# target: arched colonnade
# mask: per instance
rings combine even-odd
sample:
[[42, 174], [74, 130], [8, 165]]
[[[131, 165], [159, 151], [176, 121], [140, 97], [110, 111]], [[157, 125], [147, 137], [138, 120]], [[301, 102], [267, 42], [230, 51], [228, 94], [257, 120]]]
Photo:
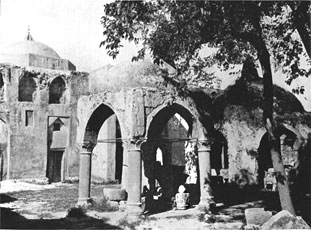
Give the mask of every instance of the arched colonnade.
[[80, 148], [79, 194], [78, 205], [86, 205], [91, 199], [90, 195], [92, 162], [92, 153], [99, 140], [98, 137], [100, 128], [107, 119], [113, 115], [117, 117], [121, 132], [121, 137], [117, 141], [122, 142], [123, 152], [122, 186], [127, 192], [127, 205], [129, 212], [141, 212], [142, 172], [142, 165], [143, 161], [142, 156], [143, 146], [151, 144], [158, 139], [165, 125], [172, 116], [177, 113], [189, 124], [188, 135], [189, 139], [195, 140], [198, 147], [199, 173], [200, 187], [200, 201], [199, 205], [208, 208], [212, 198], [210, 186], [210, 157], [211, 143], [208, 137], [209, 130], [203, 127], [211, 127], [210, 124], [204, 126], [199, 120], [199, 114], [191, 100], [179, 98], [167, 92], [162, 92], [144, 88], [136, 88], [118, 92], [108, 92], [82, 97], [78, 103], [78, 118], [79, 122], [78, 129], [77, 142]]

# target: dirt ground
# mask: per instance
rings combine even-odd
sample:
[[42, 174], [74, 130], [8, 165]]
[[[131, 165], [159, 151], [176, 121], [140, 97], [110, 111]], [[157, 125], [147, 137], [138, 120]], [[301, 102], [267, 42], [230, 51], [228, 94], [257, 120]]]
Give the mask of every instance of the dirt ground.
[[240, 229], [245, 225], [244, 214], [245, 208], [254, 207], [262, 207], [263, 205], [261, 200], [246, 202], [224, 206], [221, 202], [216, 205], [217, 211], [213, 214], [207, 215], [194, 207], [186, 210], [172, 210], [147, 216], [135, 217], [120, 211], [115, 211], [115, 207], [104, 204], [101, 198], [103, 185], [92, 185], [91, 196], [97, 200], [93, 207], [88, 210], [85, 215], [77, 217], [71, 217], [67, 215], [69, 209], [74, 207], [77, 201], [78, 193], [78, 183], [56, 183], [48, 185], [38, 185], [24, 182], [2, 181], [0, 191], [1, 198], [0, 202], [1, 214], [1, 220], [0, 224], [1, 228], [28, 229], [83, 229], [87, 228], [102, 229], [207, 229]]

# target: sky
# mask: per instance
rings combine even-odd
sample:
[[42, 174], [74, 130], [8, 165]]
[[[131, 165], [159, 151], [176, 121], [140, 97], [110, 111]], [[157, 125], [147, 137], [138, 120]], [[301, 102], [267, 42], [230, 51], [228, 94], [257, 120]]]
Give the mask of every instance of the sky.
[[[106, 50], [102, 47], [98, 47], [103, 38], [102, 34], [103, 30], [100, 19], [104, 12], [104, 4], [113, 0], [0, 0], [1, 4], [0, 23], [0, 51], [7, 46], [16, 42], [22, 41], [25, 38], [29, 25], [31, 34], [35, 40], [43, 43], [51, 47], [64, 59], [68, 59], [76, 66], [78, 71], [83, 71], [90, 72], [108, 64], [114, 64], [125, 61], [130, 61], [137, 48], [134, 44], [125, 43], [123, 48], [118, 56], [116, 60], [114, 60], [106, 54]], [[292, 86], [301, 85], [305, 85], [306, 93], [298, 96], [307, 111], [311, 111], [311, 79], [300, 79], [292, 83]], [[290, 90], [291, 88], [285, 84], [285, 79], [280, 76], [274, 76], [274, 82], [286, 89]], [[235, 82], [229, 79], [230, 83]]]
[[135, 45], [126, 44], [126, 49], [123, 49], [116, 61], [107, 55], [103, 47], [99, 48], [99, 45], [103, 38], [102, 33], [103, 31], [100, 19], [104, 11], [104, 4], [110, 0], [1, 0], [0, 30], [0, 50], [13, 43], [21, 41], [25, 38], [29, 26], [32, 35], [35, 41], [41, 42], [53, 48], [62, 58], [67, 59], [74, 63], [79, 71], [91, 71], [99, 68], [107, 64], [111, 64], [127, 60], [131, 60], [131, 58], [135, 52]]

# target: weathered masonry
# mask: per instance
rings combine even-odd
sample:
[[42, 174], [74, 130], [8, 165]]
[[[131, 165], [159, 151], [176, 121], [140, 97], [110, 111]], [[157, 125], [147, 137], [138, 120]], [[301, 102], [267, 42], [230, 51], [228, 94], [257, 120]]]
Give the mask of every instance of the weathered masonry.
[[[72, 72], [76, 69], [69, 61], [61, 59], [55, 51], [44, 44], [34, 41], [29, 32], [25, 40], [10, 46], [0, 56], [1, 60], [0, 71], [0, 109], [1, 129], [2, 179], [33, 179], [46, 180], [46, 178], [51, 182], [63, 181], [67, 178], [77, 175], [79, 168], [79, 156], [76, 152], [76, 131], [77, 123], [76, 110], [78, 98], [85, 93], [87, 86], [87, 73]], [[22, 67], [15, 66], [15, 64], [22, 65]]]
[[[267, 147], [267, 135], [262, 121], [263, 107], [263, 91], [262, 80], [258, 76], [239, 75], [236, 82], [225, 89], [207, 89], [197, 85], [189, 87], [191, 94], [186, 97], [179, 96], [174, 87], [163, 84], [163, 73], [170, 77], [176, 72], [168, 64], [160, 67], [150, 61], [126, 62], [113, 66], [109, 65], [90, 73], [76, 72], [75, 67], [70, 61], [63, 59], [51, 48], [44, 44], [34, 41], [29, 31], [24, 41], [14, 44], [0, 54], [0, 125], [1, 179], [38, 179], [51, 182], [79, 179], [79, 204], [85, 204], [91, 200], [90, 189], [92, 182], [112, 184], [115, 192], [121, 196], [117, 199], [126, 201], [129, 211], [141, 212], [141, 195], [145, 185], [152, 191], [160, 184], [163, 190], [163, 197], [169, 200], [176, 194], [178, 186], [187, 182], [191, 184], [186, 188], [197, 197], [196, 203], [207, 208], [213, 197], [209, 186], [220, 179], [228, 182], [244, 184], [260, 184], [263, 188], [265, 175], [272, 166]], [[311, 131], [311, 114], [307, 113], [294, 95], [278, 86], [274, 86], [274, 117], [279, 129], [282, 157], [287, 171], [293, 170], [299, 161], [299, 153], [307, 144]], [[194, 167], [189, 171], [186, 150], [192, 153]], [[216, 73], [229, 76], [222, 77], [230, 77], [227, 72]]]
[[[158, 149], [162, 150], [162, 162], [163, 166], [171, 169], [173, 175], [173, 166], [184, 165], [184, 146], [185, 140], [192, 140], [198, 143], [200, 180], [200, 205], [208, 206], [211, 198], [208, 180], [211, 169], [210, 158], [211, 143], [208, 137], [208, 131], [198, 119], [199, 115], [192, 100], [177, 97], [171, 89], [157, 87], [145, 86], [159, 79], [158, 67], [150, 62], [141, 62], [125, 67], [134, 71], [125, 71], [123, 75], [118, 73], [120, 66], [104, 69], [107, 74], [90, 73], [90, 91], [96, 93], [81, 97], [78, 103], [77, 114], [79, 122], [77, 137], [77, 141], [80, 145], [80, 174], [79, 203], [83, 204], [90, 199], [90, 188], [91, 178], [97, 178], [101, 175], [107, 175], [105, 180], [118, 180], [121, 184], [121, 188], [128, 192], [127, 205], [131, 211], [139, 211], [141, 203], [142, 185], [154, 186], [152, 182]], [[177, 120], [176, 116], [183, 118], [187, 125], [182, 138], [178, 143], [169, 143], [179, 137], [181, 133], [178, 129], [174, 136], [172, 121]], [[118, 89], [119, 85], [114, 82], [122, 82], [124, 76], [129, 77], [134, 76], [133, 81], [129, 80], [131, 87], [124, 85]], [[166, 196], [174, 196], [176, 188], [172, 187], [165, 190]], [[102, 86], [100, 82], [105, 82], [105, 76], [112, 82]], [[121, 176], [117, 171], [121, 169]], [[176, 183], [175, 187], [181, 185]]]

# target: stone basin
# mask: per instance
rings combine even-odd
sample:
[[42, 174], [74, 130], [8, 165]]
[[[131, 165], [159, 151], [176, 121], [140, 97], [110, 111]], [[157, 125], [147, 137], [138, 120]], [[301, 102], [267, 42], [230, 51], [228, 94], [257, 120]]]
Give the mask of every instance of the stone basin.
[[126, 190], [121, 188], [121, 185], [117, 184], [119, 185], [105, 185], [103, 189], [103, 195], [105, 199], [112, 201], [125, 201], [127, 198], [127, 194]]

